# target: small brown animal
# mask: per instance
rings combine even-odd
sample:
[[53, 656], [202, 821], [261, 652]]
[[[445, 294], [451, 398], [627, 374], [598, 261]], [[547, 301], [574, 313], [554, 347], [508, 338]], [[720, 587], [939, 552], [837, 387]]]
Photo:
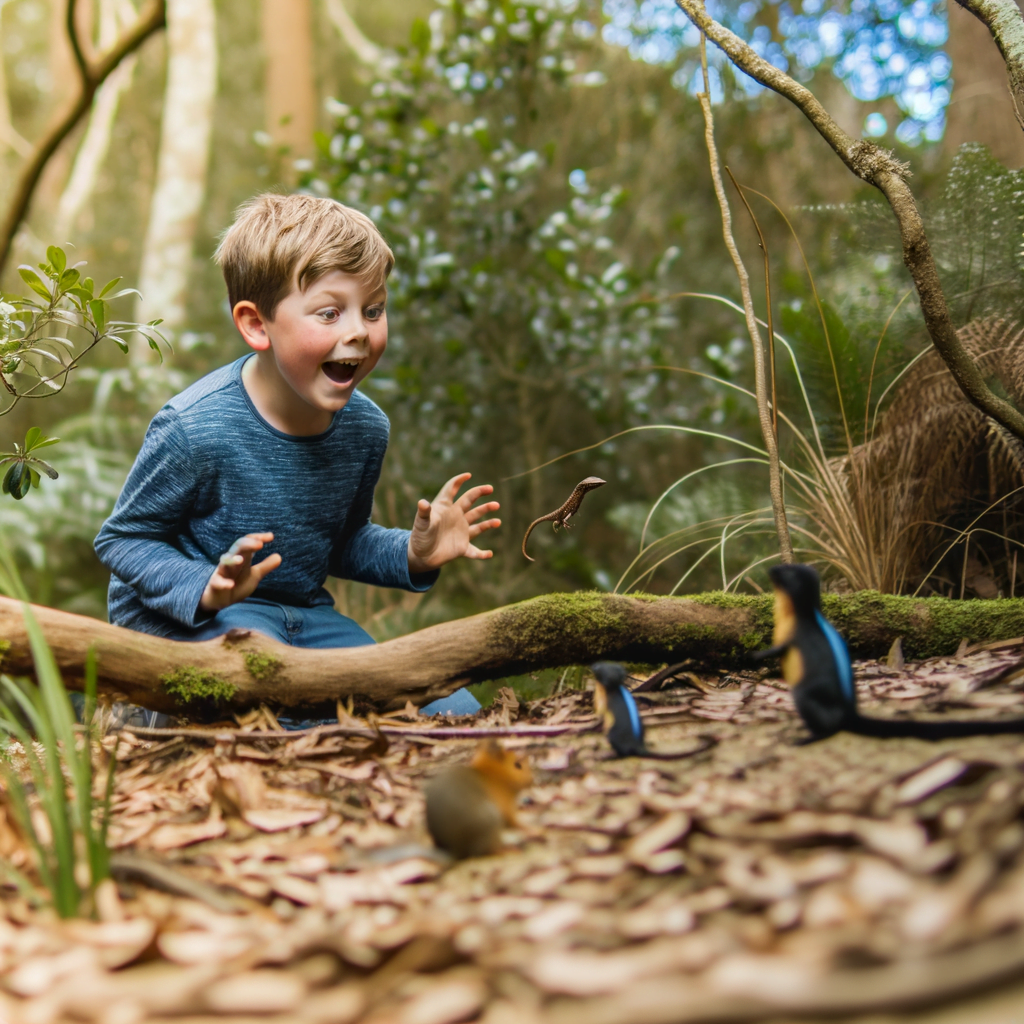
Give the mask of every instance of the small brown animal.
[[516, 825], [515, 810], [517, 794], [532, 783], [532, 774], [528, 765], [517, 754], [505, 750], [496, 740], [482, 742], [470, 765], [453, 767], [438, 775], [426, 788], [426, 818], [428, 830], [437, 846], [459, 859], [496, 853], [500, 850], [502, 829]]
[[528, 528], [524, 536], [522, 546], [522, 552], [528, 560], [535, 561], [532, 557], [528, 555], [526, 547], [529, 537], [536, 526], [542, 522], [551, 521], [555, 532], [559, 526], [568, 529], [571, 524], [567, 521], [577, 513], [587, 492], [604, 485], [607, 481], [594, 476], [586, 478], [578, 484], [564, 504], [554, 511], [533, 521]]

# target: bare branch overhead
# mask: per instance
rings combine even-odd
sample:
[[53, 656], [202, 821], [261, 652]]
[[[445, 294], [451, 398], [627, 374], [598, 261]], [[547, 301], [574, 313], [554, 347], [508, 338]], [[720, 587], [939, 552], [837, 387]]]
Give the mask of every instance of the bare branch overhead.
[[343, 39], [360, 62], [368, 66], [375, 66], [381, 61], [382, 49], [365, 35], [351, 16], [343, 0], [325, 0], [325, 5], [328, 16]]
[[1015, 0], [956, 0], [960, 6], [974, 15], [987, 26], [1003, 57], [1007, 71], [1009, 90], [1018, 124], [1024, 129], [1024, 18]]
[[[914, 196], [906, 182], [910, 170], [889, 152], [869, 141], [854, 138], [842, 129], [811, 91], [768, 62], [743, 40], [708, 15], [702, 0], [676, 0], [677, 5], [695, 26], [726, 53], [730, 61], [761, 84], [785, 97], [800, 109], [827, 143], [857, 177], [879, 189], [887, 199], [897, 220], [901, 234], [904, 262], [912, 275], [929, 335], [960, 388], [973, 405], [1024, 441], [1024, 415], [1010, 403], [996, 395], [989, 387], [978, 367], [965, 351], [956, 334]], [[979, 0], [984, 4], [997, 0]]]
[[66, 25], [80, 80], [77, 93], [51, 126], [35, 144], [14, 185], [11, 201], [0, 225], [0, 273], [8, 261], [16, 232], [27, 214], [35, 189], [50, 158], [87, 112], [98, 89], [124, 58], [138, 49], [145, 40], [164, 27], [166, 19], [166, 0], [146, 0], [135, 23], [123, 32], [110, 47], [93, 58], [88, 55], [76, 22], [77, 0], [68, 0]]

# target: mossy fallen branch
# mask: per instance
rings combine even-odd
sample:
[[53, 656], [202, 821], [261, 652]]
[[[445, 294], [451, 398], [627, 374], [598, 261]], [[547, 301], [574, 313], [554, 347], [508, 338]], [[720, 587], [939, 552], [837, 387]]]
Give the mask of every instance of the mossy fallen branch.
[[[463, 685], [541, 669], [587, 663], [600, 658], [654, 664], [694, 657], [709, 665], [737, 666], [747, 663], [750, 653], [770, 644], [772, 620], [771, 598], [712, 593], [683, 598], [585, 593], [547, 595], [463, 619], [437, 625], [376, 646], [328, 650], [310, 650], [286, 646], [254, 633], [242, 648], [221, 638], [187, 645], [52, 609], [35, 607], [36, 615], [69, 686], [82, 678], [89, 645], [97, 651], [100, 690], [110, 696], [174, 713], [186, 701], [190, 714], [242, 709], [264, 703], [280, 707], [334, 708], [337, 699], [360, 695], [383, 709], [425, 704]], [[953, 653], [963, 637], [975, 642], [1024, 637], [1024, 600], [960, 601], [887, 596], [870, 591], [824, 597], [824, 610], [847, 638], [854, 657], [883, 657], [898, 636], [908, 659]], [[18, 603], [0, 597], [0, 635], [10, 639], [3, 670], [11, 674], [32, 674], [32, 660]]]

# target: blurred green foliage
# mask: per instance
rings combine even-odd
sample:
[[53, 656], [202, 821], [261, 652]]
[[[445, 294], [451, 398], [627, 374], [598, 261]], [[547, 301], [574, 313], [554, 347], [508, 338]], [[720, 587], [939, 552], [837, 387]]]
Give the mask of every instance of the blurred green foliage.
[[[602, 4], [350, 0], [351, 13], [386, 55], [365, 73], [317, 10], [316, 78], [324, 103], [313, 166], [266, 142], [258, 20], [243, 0], [218, 0], [221, 75], [209, 176], [190, 290], [188, 327], [163, 365], [124, 365], [97, 352], [56, 403], [44, 404], [31, 424], [16, 410], [10, 421], [17, 437], [34, 425], [61, 439], [58, 480], [0, 508], [0, 519], [35, 599], [102, 616], [106, 580], [91, 551], [91, 539], [109, 511], [151, 415], [172, 393], [244, 351], [230, 324], [222, 283], [208, 257], [237, 204], [259, 189], [295, 185], [358, 205], [377, 219], [399, 257], [390, 297], [391, 347], [366, 387], [394, 424], [375, 514], [385, 525], [409, 525], [418, 496], [432, 496], [447, 477], [464, 468], [497, 485], [503, 521], [493, 562], [452, 566], [425, 600], [338, 584], [340, 601], [380, 638], [439, 619], [551, 590], [613, 585], [631, 558], [649, 507], [672, 482], [697, 469], [741, 455], [735, 444], [649, 430], [623, 437], [525, 476], [524, 472], [629, 427], [685, 424], [757, 441], [752, 404], [741, 394], [682, 371], [697, 370], [748, 386], [751, 360], [741, 321], [727, 306], [679, 293], [737, 294], [707, 170], [699, 108], [674, 64], [647, 64], [603, 39], [608, 20]], [[890, 213], [826, 153], [797, 113], [775, 97], [727, 84], [727, 101], [715, 105], [718, 145], [740, 183], [769, 194], [793, 220], [827, 311], [848, 420], [862, 432], [869, 380], [872, 403], [926, 339], [913, 294], [898, 308], [875, 360], [877, 338], [909, 286]], [[937, 147], [913, 152], [918, 193], [957, 322], [993, 309], [1016, 315], [1020, 302], [1020, 179], [975, 148], [963, 151], [947, 174]], [[125, 96], [96, 196], [75, 230], [77, 253], [107, 275], [138, 264], [151, 187], [163, 81], [162, 44], [155, 42], [141, 55], [135, 85]], [[792, 340], [832, 451], [845, 444], [834, 379], [800, 251], [778, 212], [751, 196], [770, 248], [778, 328]], [[754, 464], [692, 478], [665, 499], [649, 527], [655, 536], [706, 515], [764, 504], [764, 473]], [[46, 96], [31, 84], [43, 74], [47, 31], [39, 0], [19, 0], [3, 16], [28, 77], [9, 76], [19, 129], [30, 137], [46, 117]], [[517, 550], [527, 523], [561, 503], [578, 480], [592, 472], [608, 480], [569, 533], [536, 535], [538, 563], [525, 564]], [[782, 409], [806, 427], [792, 370], [779, 358]], [[737, 237], [756, 279], [760, 265], [754, 232], [735, 203]], [[853, 103], [828, 71], [807, 80], [826, 105]], [[644, 582], [667, 591], [692, 563], [683, 555]], [[717, 566], [700, 567], [686, 584], [700, 590], [721, 581]]]
[[[328, 193], [371, 214], [395, 249], [397, 265], [389, 286], [389, 359], [367, 382], [367, 391], [388, 408], [398, 443], [391, 447], [385, 485], [400, 483], [407, 497], [433, 490], [444, 476], [463, 468], [487, 467], [488, 479], [520, 475], [565, 452], [567, 437], [592, 439], [646, 420], [669, 382], [666, 372], [650, 368], [671, 361], [669, 335], [679, 322], [664, 298], [666, 273], [681, 251], [675, 246], [652, 248], [640, 262], [625, 244], [630, 205], [627, 191], [604, 170], [591, 181], [578, 153], [541, 113], [589, 106], [576, 94], [607, 90], [607, 74], [599, 68], [603, 54], [583, 7], [519, 7], [496, 0], [435, 10], [428, 21], [415, 21], [409, 45], [371, 82], [369, 99], [358, 105], [335, 103], [336, 131], [319, 137], [320, 162], [302, 183], [313, 192]], [[517, 519], [542, 514], [550, 492], [538, 476], [500, 489], [504, 508]], [[595, 453], [548, 473], [571, 490], [571, 474], [585, 475], [608, 454]], [[580, 584], [592, 584], [595, 563], [580, 559], [560, 571]], [[620, 484], [633, 479], [630, 466], [615, 466]], [[508, 532], [501, 549], [509, 555], [517, 539]], [[507, 570], [499, 586], [512, 582]]]

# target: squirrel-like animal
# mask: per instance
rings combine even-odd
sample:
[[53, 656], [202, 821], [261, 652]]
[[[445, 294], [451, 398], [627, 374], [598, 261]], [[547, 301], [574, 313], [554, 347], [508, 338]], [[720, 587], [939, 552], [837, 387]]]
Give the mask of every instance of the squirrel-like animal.
[[819, 575], [812, 566], [800, 564], [781, 564], [768, 571], [775, 593], [773, 647], [758, 654], [758, 658], [780, 656], [785, 681], [791, 686], [795, 705], [813, 740], [823, 739], [841, 731], [872, 737], [912, 737], [926, 740], [1024, 732], [1024, 719], [994, 721], [881, 719], [863, 716], [858, 712], [851, 660], [843, 639], [821, 612]]
[[450, 768], [431, 781], [425, 790], [427, 827], [437, 847], [459, 859], [496, 853], [501, 849], [501, 831], [516, 824], [515, 808], [518, 794], [533, 782], [529, 765], [519, 755], [504, 749], [496, 740], [482, 742], [469, 765]]

